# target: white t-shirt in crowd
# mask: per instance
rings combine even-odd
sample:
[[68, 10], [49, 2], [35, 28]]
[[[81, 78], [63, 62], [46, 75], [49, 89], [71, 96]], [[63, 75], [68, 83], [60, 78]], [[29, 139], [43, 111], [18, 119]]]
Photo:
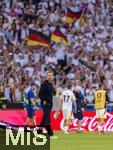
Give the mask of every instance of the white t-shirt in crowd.
[[27, 67], [26, 66], [25, 71], [29, 71], [28, 72], [29, 77], [32, 77], [33, 76], [34, 68], [32, 67]]
[[109, 101], [112, 102], [113, 102], [113, 90], [112, 88], [109, 92]]
[[62, 46], [57, 48], [56, 46], [56, 56], [57, 60], [64, 60], [65, 58], [65, 46], [63, 44]]

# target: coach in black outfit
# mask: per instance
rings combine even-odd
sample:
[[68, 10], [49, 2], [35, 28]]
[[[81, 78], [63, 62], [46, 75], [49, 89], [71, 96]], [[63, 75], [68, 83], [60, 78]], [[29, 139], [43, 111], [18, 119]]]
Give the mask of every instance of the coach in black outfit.
[[48, 132], [49, 136], [53, 136], [53, 134], [54, 134], [50, 124], [50, 114], [52, 109], [53, 103], [53, 97], [55, 94], [55, 89], [53, 87], [52, 83], [54, 76], [53, 78], [53, 73], [52, 71], [48, 71], [47, 76], [46, 74], [46, 79], [41, 85], [41, 87], [39, 93], [39, 97], [41, 100], [41, 101], [43, 112], [44, 113], [43, 116], [42, 120], [40, 125], [46, 128], [47, 132]]

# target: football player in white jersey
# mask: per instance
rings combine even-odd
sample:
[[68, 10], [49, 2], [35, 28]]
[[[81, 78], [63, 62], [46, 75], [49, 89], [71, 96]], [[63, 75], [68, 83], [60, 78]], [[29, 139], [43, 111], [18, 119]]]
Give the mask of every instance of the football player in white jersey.
[[[64, 121], [64, 133], [68, 134], [69, 132], [68, 131], [72, 118], [72, 110], [73, 102], [75, 107], [74, 107], [76, 110], [76, 104], [75, 99], [76, 101], [74, 94], [71, 90], [72, 89], [72, 85], [70, 84], [68, 84], [67, 89], [67, 90], [63, 92], [60, 98], [58, 109], [58, 110], [62, 109]], [[59, 115], [59, 110], [58, 112], [57, 110], [54, 116], [55, 117], [57, 117], [58, 113]]]

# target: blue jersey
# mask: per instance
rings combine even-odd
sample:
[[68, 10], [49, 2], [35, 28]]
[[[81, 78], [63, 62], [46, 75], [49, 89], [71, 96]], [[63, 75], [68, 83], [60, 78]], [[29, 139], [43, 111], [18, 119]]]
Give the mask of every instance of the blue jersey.
[[73, 92], [75, 93], [76, 101], [76, 113], [74, 113], [74, 117], [78, 119], [78, 120], [82, 120], [83, 119], [83, 115], [82, 111], [81, 107], [82, 109], [83, 104], [84, 100], [83, 102], [84, 98], [84, 97], [82, 93], [77, 91]]
[[77, 112], [81, 111], [81, 110], [83, 103], [84, 97], [82, 93], [77, 91], [73, 92], [75, 93], [76, 100]]
[[35, 95], [32, 89], [30, 89], [26, 94], [25, 98], [26, 102], [26, 105], [27, 109], [34, 109], [34, 106], [31, 101], [31, 98], [35, 99]]

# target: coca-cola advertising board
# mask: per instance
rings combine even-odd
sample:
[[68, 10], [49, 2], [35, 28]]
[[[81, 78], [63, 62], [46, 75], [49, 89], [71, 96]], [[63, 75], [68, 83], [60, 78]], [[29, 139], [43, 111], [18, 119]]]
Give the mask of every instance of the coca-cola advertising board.
[[[84, 112], [84, 117], [82, 121], [82, 130], [85, 131], [90, 131], [92, 132], [96, 130], [97, 129], [98, 121], [96, 118], [95, 112]], [[112, 132], [113, 132], [113, 112], [111, 113], [107, 113], [107, 118], [105, 120], [104, 124], [102, 126], [103, 131]], [[52, 125], [54, 129], [59, 130], [63, 130], [63, 126], [64, 118], [63, 120], [62, 116], [63, 115], [59, 116], [58, 120], [57, 118], [55, 122], [52, 121]], [[74, 131], [78, 129], [78, 119], [74, 118], [76, 119], [73, 119], [71, 125], [69, 129], [70, 131]]]
[[[21, 110], [0, 110], [0, 122], [5, 122], [15, 125], [25, 125], [26, 117], [27, 119], [26, 112], [27, 111]], [[84, 117], [82, 121], [82, 130], [85, 131], [90, 131], [92, 132], [96, 130], [97, 128], [98, 120], [96, 118], [95, 112], [84, 112]], [[62, 116], [62, 113], [60, 113], [59, 117], [56, 119], [54, 119], [54, 110], [51, 114], [51, 123], [53, 130], [63, 130], [63, 122], [64, 120]], [[104, 131], [113, 132], [113, 112], [109, 112], [111, 113], [107, 113], [107, 117], [105, 121], [105, 122], [102, 127]], [[77, 130], [78, 126], [77, 125], [78, 121], [75, 117], [75, 119], [73, 119], [71, 125], [69, 129], [70, 131], [74, 131]], [[40, 124], [41, 118], [42, 120], [43, 112], [41, 111], [36, 111], [35, 114], [36, 114], [36, 118], [37, 124]]]

